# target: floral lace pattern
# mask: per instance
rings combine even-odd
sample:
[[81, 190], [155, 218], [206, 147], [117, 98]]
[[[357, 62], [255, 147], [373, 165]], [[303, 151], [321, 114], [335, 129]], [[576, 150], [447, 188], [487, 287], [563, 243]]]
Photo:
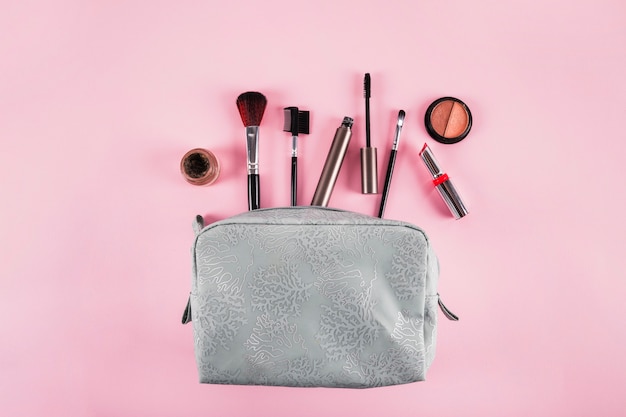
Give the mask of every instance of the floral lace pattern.
[[423, 380], [434, 355], [436, 328], [436, 294], [426, 294], [426, 288], [436, 288], [436, 278], [428, 264], [436, 261], [424, 232], [411, 225], [332, 209], [298, 207], [251, 211], [211, 225], [200, 231], [194, 246], [194, 275], [191, 300], [193, 315], [196, 356], [201, 383], [254, 384], [296, 386], [363, 387], [399, 384]]

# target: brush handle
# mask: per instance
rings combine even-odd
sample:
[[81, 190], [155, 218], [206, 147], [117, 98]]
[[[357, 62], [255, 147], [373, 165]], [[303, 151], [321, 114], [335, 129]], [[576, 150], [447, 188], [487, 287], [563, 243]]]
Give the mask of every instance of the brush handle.
[[260, 187], [259, 174], [248, 174], [248, 196], [249, 210], [255, 210], [260, 208]]
[[390, 155], [387, 170], [382, 196], [378, 217], [382, 219], [384, 212], [391, 182], [393, 171], [395, 164], [396, 157], [397, 151], [394, 149], [392, 149]]
[[291, 161], [291, 206], [297, 206], [297, 156], [292, 156]]

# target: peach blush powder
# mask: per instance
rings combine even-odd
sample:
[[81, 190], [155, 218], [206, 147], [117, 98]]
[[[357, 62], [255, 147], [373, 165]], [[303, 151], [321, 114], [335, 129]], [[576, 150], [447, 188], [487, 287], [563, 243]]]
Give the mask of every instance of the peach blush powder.
[[454, 104], [452, 101], [444, 101], [436, 105], [432, 111], [430, 118], [430, 122], [434, 130], [441, 136], [445, 136], [445, 132], [447, 127], [449, 118]]
[[449, 144], [455, 143], [466, 137], [470, 130], [472, 122], [471, 113], [466, 105], [461, 100], [451, 97], [444, 97], [433, 102], [429, 107], [426, 113], [425, 120], [425, 124], [429, 135], [439, 142]]

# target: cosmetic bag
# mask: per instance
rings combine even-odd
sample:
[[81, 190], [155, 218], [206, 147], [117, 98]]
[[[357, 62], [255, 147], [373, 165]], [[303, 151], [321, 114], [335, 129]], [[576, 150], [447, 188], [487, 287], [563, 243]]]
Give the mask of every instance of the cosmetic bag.
[[197, 366], [201, 383], [223, 384], [366, 388], [423, 381], [435, 355], [438, 303], [448, 318], [457, 319], [440, 301], [437, 289], [439, 266], [426, 234], [419, 228], [408, 223], [376, 218], [347, 211], [318, 207], [286, 207], [249, 211], [204, 227], [202, 217], [198, 216], [195, 223], [196, 236], [192, 249], [192, 290], [182, 323], [192, 322]]

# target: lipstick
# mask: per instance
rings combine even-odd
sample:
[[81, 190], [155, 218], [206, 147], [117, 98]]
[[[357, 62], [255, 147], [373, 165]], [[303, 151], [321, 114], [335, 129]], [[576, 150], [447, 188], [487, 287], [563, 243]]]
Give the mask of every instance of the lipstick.
[[351, 128], [353, 123], [353, 119], [346, 116], [343, 120], [341, 126], [337, 129], [321, 174], [311, 205], [325, 207], [327, 206], [345, 156], [352, 133]]
[[458, 220], [468, 214], [468, 211], [448, 175], [440, 167], [428, 145], [425, 143], [419, 154], [426, 167], [432, 176], [434, 185], [437, 190], [448, 207], [453, 216]]

